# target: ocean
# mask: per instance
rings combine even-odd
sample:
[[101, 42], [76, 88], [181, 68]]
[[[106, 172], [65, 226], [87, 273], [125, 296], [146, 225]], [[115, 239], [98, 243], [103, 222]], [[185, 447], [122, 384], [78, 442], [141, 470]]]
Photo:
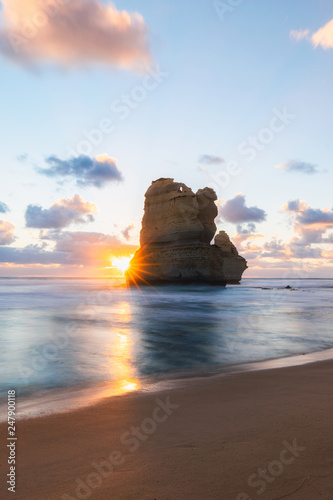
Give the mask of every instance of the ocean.
[[184, 381], [195, 376], [207, 376], [238, 368], [251, 369], [253, 363], [277, 359], [288, 359], [292, 356], [324, 351], [333, 347], [333, 280], [311, 279], [286, 280], [282, 279], [243, 279], [241, 285], [231, 285], [224, 288], [203, 285], [165, 286], [155, 288], [129, 289], [118, 279], [103, 279], [1, 278], [0, 283], [0, 404], [6, 401], [8, 389], [16, 390], [19, 415], [23, 417], [64, 410], [88, 404], [102, 397], [122, 394], [136, 390], [147, 391], [176, 380]]

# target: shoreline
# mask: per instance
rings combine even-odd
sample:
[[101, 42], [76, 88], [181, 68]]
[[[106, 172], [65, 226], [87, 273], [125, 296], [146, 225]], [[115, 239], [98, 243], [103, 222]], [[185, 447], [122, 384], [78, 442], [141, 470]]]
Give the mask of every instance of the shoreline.
[[[132, 393], [103, 400], [97, 404], [73, 411], [21, 420], [17, 425], [17, 500], [47, 500], [80, 498], [130, 500], [144, 499], [169, 500], [213, 500], [217, 499], [252, 500], [257, 498], [268, 500], [289, 496], [295, 500], [321, 498], [329, 500], [333, 485], [333, 464], [331, 444], [331, 431], [333, 363], [332, 359], [289, 367], [232, 373], [221, 376], [199, 378], [193, 384], [151, 393]], [[6, 468], [5, 449], [1, 446], [1, 463]], [[3, 498], [10, 498], [2, 480]], [[6, 424], [0, 424], [1, 436], [6, 430]], [[263, 467], [266, 475], [260, 476]]]
[[[116, 383], [110, 383], [92, 384], [88, 386], [69, 386], [65, 388], [59, 388], [43, 389], [27, 395], [18, 396], [20, 410], [16, 417], [17, 421], [46, 417], [55, 414], [60, 414], [77, 411], [100, 404], [109, 399], [129, 395], [138, 396], [149, 393], [162, 393], [168, 390], [175, 390], [190, 387], [202, 379], [213, 379], [236, 374], [287, 368], [333, 360], [333, 347], [327, 349], [306, 354], [301, 354], [244, 363], [229, 365], [210, 366], [192, 371], [188, 370], [175, 372], [167, 378], [162, 378], [164, 374], [159, 374], [149, 377], [138, 379], [139, 385], [138, 389], [123, 391], [116, 389]], [[0, 418], [0, 426], [5, 420], [5, 405], [1, 404], [0, 409], [4, 416]]]

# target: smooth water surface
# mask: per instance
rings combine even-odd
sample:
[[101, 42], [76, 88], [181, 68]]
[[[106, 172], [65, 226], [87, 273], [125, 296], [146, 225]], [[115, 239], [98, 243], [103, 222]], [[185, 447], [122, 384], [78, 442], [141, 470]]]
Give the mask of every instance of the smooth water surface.
[[[192, 285], [137, 289], [127, 289], [120, 280], [94, 279], [0, 279], [0, 389], [3, 396], [8, 389], [16, 389], [20, 397], [28, 395], [31, 401], [41, 390], [51, 395], [50, 389], [75, 389], [109, 384], [110, 393], [117, 394], [139, 388], [148, 381], [184, 376], [197, 372], [206, 373], [222, 370], [226, 366], [323, 350], [333, 347], [333, 312], [332, 308], [333, 280], [306, 280], [244, 279], [241, 285], [218, 287]], [[293, 289], [285, 289], [286, 285], [291, 285]]]

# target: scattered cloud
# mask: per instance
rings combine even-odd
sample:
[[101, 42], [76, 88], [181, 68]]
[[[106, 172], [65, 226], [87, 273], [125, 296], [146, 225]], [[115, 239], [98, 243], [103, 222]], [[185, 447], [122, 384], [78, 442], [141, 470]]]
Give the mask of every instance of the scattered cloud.
[[47, 158], [46, 161], [50, 168], [36, 168], [39, 173], [48, 177], [57, 178], [63, 180], [64, 177], [75, 179], [78, 186], [81, 187], [93, 186], [99, 188], [104, 187], [107, 183], [117, 181], [122, 181], [123, 177], [117, 166], [117, 159], [104, 155], [99, 155], [94, 158], [90, 158], [89, 156], [82, 155], [78, 157], [73, 157], [67, 160], [63, 160], [54, 155]]
[[307, 39], [309, 37], [310, 31], [309, 29], [305, 29], [303, 30], [298, 30], [300, 31], [294, 30], [293, 29], [290, 33], [290, 37], [295, 40], [299, 41], [303, 39]]
[[258, 238], [263, 238], [263, 235], [257, 233], [256, 230], [256, 225], [253, 223], [248, 223], [246, 226], [242, 225], [237, 225], [237, 232], [233, 239], [234, 243], [235, 241], [236, 246], [240, 245], [245, 241], [250, 239], [252, 240]]
[[129, 240], [130, 238], [130, 230], [131, 232], [134, 228], [135, 227], [133, 223], [129, 225], [121, 232], [121, 233], [126, 240]]
[[32, 205], [28, 206], [25, 214], [26, 226], [32, 228], [48, 228], [61, 229], [67, 227], [72, 224], [88, 223], [94, 221], [93, 215], [96, 211], [96, 205], [90, 203], [83, 200], [80, 196], [76, 194], [70, 199], [63, 199], [55, 203], [48, 209], [44, 209], [40, 206]]
[[324, 50], [328, 49], [333, 48], [333, 19], [332, 19], [324, 26], [312, 35], [311, 39], [314, 46], [317, 47], [320, 45]]
[[28, 159], [28, 155], [25, 153], [21, 154], [20, 154], [16, 156], [16, 158], [19, 162], [23, 163]]
[[[246, 245], [248, 245], [251, 240], [264, 238], [264, 235], [256, 233], [251, 233], [246, 235], [237, 233], [232, 239], [237, 248], [243, 256], [243, 252], [248, 251], [248, 249], [245, 250], [243, 242], [247, 241]], [[257, 247], [256, 251], [261, 248]]]
[[[301, 204], [300, 200], [292, 200], [282, 207], [282, 211], [297, 212], [301, 210]], [[302, 206], [305, 208], [307, 207], [307, 204], [306, 204]]]
[[293, 257], [289, 254], [288, 256], [288, 246], [287, 244], [283, 245], [278, 243], [274, 238], [272, 241], [268, 242], [265, 243], [258, 254], [259, 259], [277, 259], [281, 261], [283, 260], [292, 258]]
[[[271, 241], [265, 242], [261, 245], [257, 245], [254, 240], [264, 237], [255, 233], [255, 225], [249, 222], [245, 228], [242, 224], [237, 226], [237, 233], [233, 239], [241, 255], [252, 262], [250, 264], [250, 269], [259, 268], [290, 267], [302, 269], [302, 261], [307, 262], [310, 267], [321, 266], [332, 258], [333, 254], [332, 248], [333, 240], [333, 209], [313, 209], [305, 201], [297, 200], [291, 200], [282, 207], [283, 211], [288, 213], [292, 218], [294, 229], [294, 235], [287, 243], [275, 237]], [[289, 263], [288, 265], [282, 262]]]
[[129, 245], [124, 243], [116, 236], [101, 233], [89, 232], [51, 232], [49, 235], [53, 241], [56, 241], [55, 251], [64, 253], [67, 257], [66, 258], [71, 264], [76, 263], [87, 265], [110, 265], [110, 260], [112, 256], [129, 256], [138, 246]]
[[9, 210], [9, 208], [6, 203], [0, 201], [0, 213], [7, 213]]
[[27, 265], [34, 264], [46, 265], [59, 264], [63, 264], [64, 259], [62, 255], [56, 252], [46, 251], [39, 247], [35, 245], [29, 245], [23, 248], [11, 247], [0, 247], [0, 263], [5, 264]]
[[333, 209], [328, 208], [324, 209], [315, 209], [310, 207], [306, 202], [298, 200], [288, 201], [288, 204], [284, 205], [282, 208], [283, 211], [291, 212], [296, 214], [296, 223], [303, 225], [317, 225], [328, 226], [333, 225]]
[[316, 49], [319, 45], [325, 50], [333, 48], [333, 18], [325, 25], [315, 32], [311, 34], [309, 29], [299, 30], [292, 30], [290, 33], [290, 37], [298, 41], [305, 39], [309, 40], [313, 45]]
[[286, 249], [285, 245], [283, 245], [281, 240], [279, 240], [273, 239], [272, 241], [268, 242], [265, 243], [262, 248], [263, 252], [260, 255], [261, 258], [284, 258], [286, 254], [286, 252], [285, 254]]
[[292, 258], [303, 259], [320, 259], [322, 256], [322, 250], [317, 247], [305, 246], [301, 240], [294, 238], [289, 244], [290, 255]]
[[151, 61], [151, 56], [149, 46], [149, 30], [142, 16], [137, 13], [131, 13], [124, 10], [119, 11], [111, 1], [106, 4], [99, 0], [69, 0], [58, 2], [42, 2], [38, 0], [2, 0], [2, 21], [0, 29], [0, 53], [6, 57], [22, 64], [50, 63], [61, 67], [94, 65], [99, 64], [133, 70], [147, 69]]
[[297, 222], [301, 224], [308, 225], [318, 224], [325, 225], [333, 225], [333, 209], [329, 210], [329, 209], [324, 210], [318, 209], [313, 209], [309, 207], [309, 208], [304, 211], [300, 212], [297, 217]]
[[288, 172], [299, 172], [307, 174], [313, 174], [321, 172], [318, 169], [317, 165], [310, 163], [294, 160], [292, 160], [286, 163], [277, 165], [275, 168], [282, 169]]
[[314, 243], [317, 244], [326, 244], [333, 243], [333, 234], [329, 232], [329, 228], [324, 226], [314, 226], [316, 227], [310, 226], [303, 226], [297, 225], [295, 230], [300, 237], [299, 241], [300, 241], [305, 245], [310, 245]]
[[251, 207], [247, 207], [246, 204], [245, 196], [240, 193], [235, 196], [234, 198], [227, 201], [223, 205], [219, 205], [218, 209], [219, 211], [219, 218], [221, 218], [228, 222], [242, 224], [240, 223], [253, 222], [261, 222], [266, 220], [266, 212], [263, 210], [255, 206]]
[[9, 222], [1, 220], [0, 221], [0, 245], [9, 245], [15, 241], [14, 230], [15, 230], [15, 226]]
[[306, 202], [298, 200], [292, 200], [283, 206], [282, 210], [291, 214], [293, 218], [295, 236], [292, 237], [290, 241], [282, 246], [281, 242], [270, 244], [266, 243], [263, 248], [263, 252], [260, 254], [260, 258], [299, 259], [320, 259], [325, 258], [325, 252], [322, 247], [317, 246], [313, 247], [312, 245], [325, 245], [333, 243], [333, 234], [329, 232], [333, 227], [333, 209], [312, 209]]
[[199, 163], [209, 165], [218, 165], [224, 163], [225, 161], [224, 159], [218, 156], [216, 156], [204, 154], [204, 155], [199, 156], [199, 160], [198, 158]]
[[256, 231], [256, 227], [254, 223], [248, 223], [246, 227], [245, 228], [241, 225], [237, 225], [237, 233], [241, 235], [248, 235], [253, 233]]

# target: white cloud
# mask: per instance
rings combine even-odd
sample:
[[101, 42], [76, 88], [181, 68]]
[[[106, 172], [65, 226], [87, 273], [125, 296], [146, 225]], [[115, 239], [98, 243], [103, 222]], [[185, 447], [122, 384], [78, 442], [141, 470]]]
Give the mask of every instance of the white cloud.
[[292, 30], [290, 33], [291, 38], [295, 39], [295, 40], [299, 41], [303, 39], [307, 39], [309, 35], [310, 32], [309, 29], [304, 30], [296, 31], [298, 30]]
[[333, 48], [333, 18], [332, 20], [328, 22], [325, 26], [321, 28], [316, 32], [312, 35], [311, 39], [314, 46], [317, 47], [320, 45], [323, 49], [326, 49]]
[[15, 241], [15, 240], [14, 232], [15, 226], [9, 222], [1, 220], [0, 221], [0, 245], [9, 245]]
[[333, 19], [326, 24], [318, 30], [311, 34], [309, 29], [299, 30], [292, 30], [289, 36], [297, 41], [304, 39], [310, 40], [313, 45], [316, 49], [319, 45], [325, 50], [333, 48]]
[[109, 1], [106, 5], [100, 0], [53, 0], [45, 3], [39, 0], [2, 0], [2, 6], [0, 34], [0, 53], [23, 64], [30, 63], [47, 63], [63, 66], [102, 64], [128, 69], [146, 69], [150, 64], [151, 59], [149, 47], [149, 30], [141, 14], [117, 10], [114, 4]]
[[25, 215], [26, 223], [27, 227], [36, 228], [51, 228], [58, 229], [67, 227], [72, 224], [79, 224], [93, 222], [94, 218], [92, 214], [96, 213], [97, 207], [93, 204], [85, 201], [77, 194], [69, 199], [63, 199], [53, 204], [49, 209], [45, 209], [39, 206], [33, 205], [28, 205]]

